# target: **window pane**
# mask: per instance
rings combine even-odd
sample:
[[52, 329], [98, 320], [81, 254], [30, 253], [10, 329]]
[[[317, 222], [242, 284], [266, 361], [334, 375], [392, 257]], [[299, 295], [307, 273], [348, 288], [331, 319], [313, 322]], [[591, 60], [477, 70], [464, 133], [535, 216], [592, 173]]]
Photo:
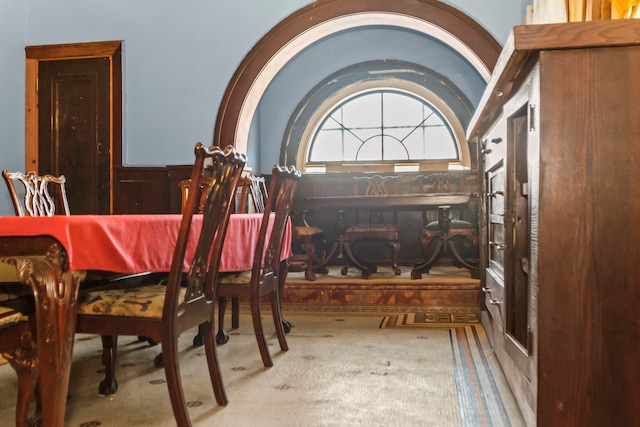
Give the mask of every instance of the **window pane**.
[[409, 160], [404, 140], [408, 132], [407, 128], [401, 128], [397, 129], [386, 129], [384, 140], [385, 148], [385, 156], [384, 160]]
[[409, 152], [410, 159], [424, 159], [429, 157], [426, 154], [425, 148], [425, 144], [422, 129], [418, 129], [406, 137], [403, 141], [406, 147]]
[[376, 161], [381, 160], [382, 156], [382, 139], [378, 136], [377, 136], [370, 139], [363, 144], [360, 148], [360, 150], [357, 156], [357, 161]]
[[380, 93], [361, 96], [353, 99], [343, 106], [343, 125], [348, 128], [363, 128], [380, 127], [381, 114]]
[[452, 137], [448, 130], [443, 127], [431, 127], [425, 129], [426, 149], [427, 158], [436, 159], [457, 159], [457, 155], [456, 148], [453, 142]]
[[384, 123], [385, 127], [394, 127], [411, 125], [410, 129], [420, 124], [423, 119], [423, 103], [416, 99], [403, 94], [395, 93], [384, 93]]
[[394, 160], [408, 160], [406, 149], [402, 143], [396, 139], [389, 136], [385, 136], [384, 141], [384, 159], [389, 161]]
[[325, 122], [322, 127], [322, 129], [341, 129], [342, 127], [341, 122], [342, 124], [342, 109], [338, 109], [332, 114], [330, 116]]
[[336, 160], [336, 157], [342, 157], [342, 132], [338, 130], [323, 130], [317, 134], [310, 153], [309, 161], [320, 162]]
[[344, 154], [342, 159], [336, 159], [334, 160], [352, 161], [356, 161], [356, 154], [362, 143], [362, 141], [349, 133], [345, 133], [344, 140], [345, 140], [344, 149]]

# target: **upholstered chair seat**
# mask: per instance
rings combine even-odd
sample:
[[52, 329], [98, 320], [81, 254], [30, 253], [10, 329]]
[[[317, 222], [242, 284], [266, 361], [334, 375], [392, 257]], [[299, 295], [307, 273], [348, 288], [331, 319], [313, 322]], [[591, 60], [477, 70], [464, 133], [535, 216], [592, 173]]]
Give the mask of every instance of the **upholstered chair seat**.
[[[135, 317], [154, 318], [161, 319], [166, 291], [166, 286], [162, 284], [156, 284], [135, 288], [113, 289], [93, 289], [87, 292], [81, 293], [81, 298], [78, 305], [78, 314], [90, 315], [130, 316]], [[184, 299], [186, 288], [180, 288], [179, 293], [180, 299]]]
[[21, 313], [9, 307], [0, 306], [0, 326], [8, 325], [22, 321], [24, 317]]

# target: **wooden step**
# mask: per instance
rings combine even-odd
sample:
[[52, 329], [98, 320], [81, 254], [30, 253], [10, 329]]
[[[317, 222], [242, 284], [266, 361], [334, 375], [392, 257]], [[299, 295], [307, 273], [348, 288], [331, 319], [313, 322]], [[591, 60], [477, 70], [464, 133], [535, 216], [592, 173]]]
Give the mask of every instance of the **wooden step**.
[[380, 267], [379, 272], [374, 274], [368, 279], [363, 279], [358, 269], [349, 269], [347, 276], [340, 275], [341, 266], [331, 267], [328, 275], [319, 274], [314, 282], [305, 280], [303, 273], [289, 273], [283, 290], [282, 301], [284, 305], [301, 304], [371, 306], [384, 306], [457, 307], [480, 308], [482, 303], [482, 293], [479, 279], [473, 279], [467, 270], [449, 266], [437, 266], [420, 279], [411, 280], [410, 275], [411, 267], [402, 267], [402, 275], [396, 276], [389, 267]]

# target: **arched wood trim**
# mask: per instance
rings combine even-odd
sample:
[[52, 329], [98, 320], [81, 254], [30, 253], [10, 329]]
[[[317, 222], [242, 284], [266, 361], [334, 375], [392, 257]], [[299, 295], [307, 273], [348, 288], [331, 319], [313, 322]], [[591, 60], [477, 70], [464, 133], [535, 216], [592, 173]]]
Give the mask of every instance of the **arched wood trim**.
[[[358, 15], [377, 13], [408, 17], [433, 25], [464, 45], [473, 53], [489, 72], [493, 69], [502, 48], [498, 42], [482, 27], [475, 21], [460, 11], [437, 0], [319, 0], [291, 14], [268, 32], [251, 50], [238, 67], [225, 91], [219, 108], [214, 131], [214, 143], [223, 146], [230, 144], [237, 145], [239, 149], [246, 150], [246, 140], [238, 141], [238, 127], [243, 126], [243, 134], [248, 134], [249, 123], [240, 123], [242, 109], [248, 101], [257, 105], [258, 99], [248, 99], [255, 82], [260, 78], [266, 66], [274, 67], [278, 70], [287, 63], [278, 63], [273, 59], [289, 46], [296, 53], [311, 43], [292, 46], [292, 42], [306, 32], [332, 23], [341, 18]], [[276, 73], [274, 72], [266, 78], [272, 79]]]

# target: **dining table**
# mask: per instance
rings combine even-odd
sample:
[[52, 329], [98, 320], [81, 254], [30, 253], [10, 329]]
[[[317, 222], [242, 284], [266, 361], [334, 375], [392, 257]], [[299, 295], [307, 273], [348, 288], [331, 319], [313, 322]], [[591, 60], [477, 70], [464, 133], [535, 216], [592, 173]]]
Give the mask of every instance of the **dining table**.
[[[42, 426], [63, 427], [76, 322], [78, 292], [89, 270], [122, 274], [138, 274], [169, 271], [182, 216], [178, 214], [145, 214], [141, 215], [81, 215], [42, 217], [0, 217], [0, 261], [15, 266], [20, 283], [31, 287], [35, 299], [36, 338], [40, 372], [39, 382]], [[220, 271], [227, 272], [251, 270], [263, 214], [231, 214], [221, 256]], [[195, 249], [203, 215], [195, 214], [193, 218], [192, 229], [185, 259], [189, 260]], [[284, 238], [281, 260], [285, 260], [291, 255], [291, 229], [288, 223]]]

